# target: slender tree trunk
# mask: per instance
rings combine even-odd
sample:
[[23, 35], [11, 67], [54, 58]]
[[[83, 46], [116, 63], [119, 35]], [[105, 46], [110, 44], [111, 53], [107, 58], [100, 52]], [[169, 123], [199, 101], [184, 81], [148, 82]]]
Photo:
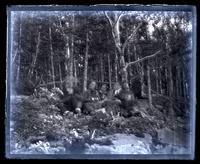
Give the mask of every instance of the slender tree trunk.
[[104, 82], [104, 73], [103, 60], [103, 54], [101, 54], [100, 57], [100, 63], [101, 77], [101, 81]]
[[156, 57], [156, 61], [155, 66], [156, 64], [155, 73], [156, 77], [155, 75], [156, 81], [156, 91], [159, 95], [160, 91], [160, 87], [159, 76], [159, 68], [160, 70], [159, 66], [158, 57]]
[[147, 67], [147, 73], [148, 87], [148, 91], [149, 105], [152, 110], [153, 105], [152, 107], [152, 100], [151, 87], [151, 83], [150, 72], [150, 68], [148, 64]]
[[176, 79], [176, 84], [175, 87], [176, 85], [175, 92], [176, 90], [175, 94], [176, 92], [176, 97], [179, 98], [179, 83], [180, 79], [179, 74], [179, 67], [176, 67], [176, 76], [177, 74]]
[[157, 93], [161, 94], [162, 92], [161, 93], [162, 89], [162, 84], [161, 71], [159, 67], [158, 72], [158, 78], [159, 88], [159, 92]]
[[178, 72], [179, 74], [178, 73], [179, 79], [179, 87], [178, 85], [179, 91], [179, 96], [182, 97], [182, 79], [183, 81], [181, 74], [181, 70], [180, 68]]
[[89, 40], [88, 36], [88, 32], [87, 31], [86, 38], [86, 48], [85, 52], [84, 67], [84, 76], [83, 87], [83, 91], [86, 91], [87, 89], [87, 79], [88, 65], [88, 50], [89, 48], [88, 44]]
[[[169, 75], [169, 97], [173, 97], [173, 82], [172, 71], [172, 67], [170, 63], [168, 67]], [[173, 103], [172, 99], [170, 99], [169, 110], [169, 116], [172, 117], [173, 117], [174, 114], [173, 109]]]
[[63, 91], [63, 84], [62, 86], [63, 82], [62, 77], [61, 64], [59, 62], [59, 70], [60, 82], [60, 87]]
[[165, 89], [164, 87], [165, 91], [164, 90], [163, 94], [168, 95], [168, 77], [167, 68], [164, 68], [165, 78]]
[[70, 64], [70, 55], [71, 57], [70, 51], [69, 42], [69, 38], [65, 33], [64, 36], [65, 40], [64, 38], [65, 42], [65, 64], [64, 62], [65, 66], [65, 76], [68, 78], [70, 78], [70, 67], [71, 69]]
[[180, 72], [181, 79], [180, 84], [180, 90], [181, 94], [180, 94], [183, 99], [184, 97], [184, 89], [183, 91], [184, 86], [184, 82], [183, 73], [183, 69], [181, 69]]
[[[70, 68], [69, 72], [70, 76], [70, 86], [73, 87], [73, 62], [74, 58], [73, 57], [73, 51], [74, 45], [72, 42], [72, 48], [71, 46], [72, 51], [71, 49], [70, 60]], [[72, 41], [73, 41], [73, 40], [72, 39]]]
[[51, 59], [50, 57], [51, 61], [51, 67], [52, 71], [53, 83], [53, 87], [56, 87], [55, 81], [55, 77], [54, 66], [53, 51], [52, 42], [52, 36], [51, 31], [51, 27], [49, 27], [49, 32], [50, 46], [50, 53]]
[[[71, 37], [71, 46], [70, 61], [70, 74], [69, 72], [70, 76], [70, 86], [73, 87], [73, 67], [74, 53], [74, 36], [72, 32]], [[74, 13], [72, 16], [72, 27], [74, 33]]]
[[[132, 77], [131, 72], [132, 74], [131, 70], [132, 68], [130, 66], [128, 69], [127, 67], [128, 75], [128, 79], [129, 85], [131, 83], [131, 79]], [[128, 46], [127, 59], [128, 59], [128, 63], [132, 62], [131, 61], [130, 54], [130, 50]]]
[[75, 81], [75, 85], [76, 87], [78, 82], [77, 75], [77, 67], [76, 60], [74, 60], [74, 75]]
[[51, 75], [51, 69], [50, 68], [52, 67], [49, 66], [48, 74], [48, 78], [47, 83], [50, 82], [52, 82]]
[[[71, 66], [70, 65], [70, 60], [69, 62], [70, 58], [70, 53], [69, 40], [69, 36], [65, 33], [64, 28], [69, 28], [69, 25], [68, 24], [64, 25], [67, 27], [63, 27], [62, 24], [62, 22], [60, 18], [59, 21], [61, 31], [65, 46], [64, 49], [65, 53], [64, 54], [65, 59], [64, 62], [64, 70], [65, 70], [64, 74], [65, 78], [64, 78], [65, 80], [64, 81], [66, 82], [70, 80], [67, 78], [70, 78], [70, 70]], [[69, 85], [68, 83], [67, 85]]]
[[18, 58], [19, 62], [17, 68], [16, 82], [17, 82], [21, 81], [19, 80], [20, 72], [21, 58], [21, 55], [19, 53], [19, 60]]
[[115, 61], [114, 65], [115, 75], [115, 82], [118, 82], [118, 58], [117, 53], [115, 48]]
[[[136, 45], [133, 45], [134, 53], [134, 55], [135, 61], [139, 59], [137, 52], [137, 50]], [[141, 65], [140, 63], [139, 63], [136, 64], [136, 69], [139, 74], [140, 70], [139, 72]]]
[[[68, 35], [68, 34], [65, 33], [63, 27], [62, 28], [62, 34], [64, 38], [65, 46], [65, 77], [66, 75], [65, 79], [67, 80], [67, 85], [70, 85], [71, 88], [72, 84], [71, 86], [71, 79], [70, 81], [71, 75], [70, 77], [71, 73], [71, 58], [70, 43], [70, 39]], [[68, 29], [69, 27], [69, 23], [65, 26], [67, 26]]]
[[108, 67], [109, 81], [109, 88], [110, 90], [112, 86], [111, 75], [111, 70], [110, 59], [110, 55], [108, 53], [107, 57], [108, 55]]
[[39, 51], [40, 41], [41, 43], [40, 36], [40, 32], [39, 30], [38, 34], [36, 46], [36, 50], [35, 55], [33, 59], [33, 61], [30, 68], [28, 75], [29, 79], [31, 79], [33, 73], [36, 63]]
[[183, 96], [186, 101], [187, 95], [186, 82], [185, 74], [184, 70], [182, 71], [183, 77]]
[[156, 86], [156, 92], [159, 93], [159, 80], [158, 73], [158, 69], [155, 70], [155, 74]]
[[140, 77], [141, 83], [141, 96], [144, 97], [145, 97], [145, 90], [144, 77], [145, 76], [144, 71], [144, 64], [142, 61], [141, 65], [142, 63], [141, 70], [141, 79]]

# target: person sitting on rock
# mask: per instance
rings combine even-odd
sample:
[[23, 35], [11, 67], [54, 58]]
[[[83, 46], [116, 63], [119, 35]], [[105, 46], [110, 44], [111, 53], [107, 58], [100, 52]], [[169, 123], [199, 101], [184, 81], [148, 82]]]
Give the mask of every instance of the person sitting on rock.
[[106, 109], [106, 113], [107, 111], [111, 116], [116, 115], [120, 115], [120, 108], [121, 100], [116, 96], [120, 93], [121, 89], [121, 86], [118, 82], [114, 84], [113, 88], [111, 88], [107, 95], [107, 98], [103, 100], [102, 107]]
[[107, 86], [106, 84], [103, 84], [100, 89], [99, 94], [100, 100], [102, 101], [107, 100], [108, 97]]
[[100, 99], [98, 91], [96, 90], [97, 86], [96, 82], [94, 81], [92, 81], [89, 85], [89, 87], [87, 91], [83, 93], [84, 97], [83, 108], [83, 113], [88, 114], [90, 114], [94, 112], [96, 108], [97, 109], [101, 108], [101, 103], [99, 103]]
[[118, 82], [114, 84], [113, 89], [109, 91], [108, 98], [110, 101], [111, 102], [115, 104], [120, 104], [121, 102], [121, 101], [118, 97], [118, 96], [122, 89], [121, 90], [121, 86]]
[[116, 84], [115, 82], [113, 89], [114, 87], [114, 94], [115, 96], [119, 94], [122, 89], [120, 84], [117, 82]]
[[130, 89], [128, 83], [123, 83], [122, 86], [122, 90], [116, 95], [114, 96], [117, 98], [121, 101], [120, 106], [123, 109], [122, 114], [125, 117], [130, 117], [134, 115], [141, 115], [139, 114], [138, 113], [138, 112], [135, 107], [136, 103], [135, 98], [133, 93]]
[[65, 94], [64, 98], [60, 101], [59, 106], [61, 110], [61, 114], [65, 114], [68, 111], [70, 111], [76, 114], [81, 113], [83, 98], [82, 94], [80, 93], [80, 89], [79, 89], [75, 87], [75, 88], [67, 89], [70, 91], [66, 96]]

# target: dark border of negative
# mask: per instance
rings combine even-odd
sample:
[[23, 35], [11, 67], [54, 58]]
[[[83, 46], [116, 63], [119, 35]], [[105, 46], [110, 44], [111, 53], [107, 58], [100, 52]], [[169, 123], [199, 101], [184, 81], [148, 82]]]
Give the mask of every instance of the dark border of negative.
[[[172, 159], [181, 160], [193, 160], [195, 157], [195, 125], [196, 115], [195, 117], [196, 109], [196, 35], [197, 31], [196, 24], [197, 20], [196, 11], [196, 7], [191, 5], [166, 5], [168, 4], [163, 5], [159, 4], [155, 5], [142, 5], [138, 4], [122, 5], [116, 5], [68, 5], [67, 6], [61, 5], [62, 6], [56, 5], [26, 5], [8, 6], [7, 9], [7, 56], [6, 60], [7, 66], [6, 83], [5, 116], [5, 121], [6, 131], [5, 135], [6, 139], [5, 145], [6, 151], [6, 158], [19, 159], [110, 159], [114, 160], [121, 159], [137, 159], [148, 160], [146, 159], [157, 160], [161, 159], [168, 160], [174, 160]], [[10, 133], [9, 129], [10, 125], [10, 94], [11, 90], [10, 83], [11, 60], [10, 56], [11, 50], [11, 11], [177, 11], [192, 12], [192, 66], [191, 71], [192, 75], [191, 82], [191, 103], [190, 109], [191, 113], [190, 122], [191, 134], [190, 138], [191, 148], [191, 154], [157, 154], [137, 155], [115, 154], [109, 154], [111, 155], [105, 154], [47, 154], [42, 155], [34, 154], [10, 154], [10, 139], [9, 141]]]

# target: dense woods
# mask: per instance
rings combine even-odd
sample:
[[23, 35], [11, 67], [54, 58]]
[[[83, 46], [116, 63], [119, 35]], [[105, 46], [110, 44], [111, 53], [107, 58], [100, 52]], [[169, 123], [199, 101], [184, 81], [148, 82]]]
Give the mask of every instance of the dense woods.
[[[185, 134], [190, 111], [192, 68], [192, 12], [152, 11], [61, 11], [20, 11], [11, 13], [11, 43], [12, 43], [10, 64], [11, 68], [11, 95], [17, 96], [21, 95], [29, 96], [28, 99], [12, 101], [13, 109], [16, 113], [12, 116], [16, 123], [15, 128], [19, 136], [20, 140], [28, 140], [30, 137], [44, 135], [48, 137], [63, 135], [68, 137], [74, 130], [78, 128], [83, 130], [87, 124], [89, 130], [88, 135], [93, 139], [96, 132], [94, 132], [104, 126], [104, 130], [108, 132], [121, 132], [126, 129], [129, 129], [128, 134], [132, 132], [140, 137], [145, 133], [150, 134], [153, 139], [158, 139], [158, 129], [164, 128], [182, 128]], [[108, 88], [107, 92], [113, 91], [117, 84], [121, 85], [128, 83], [131, 91], [134, 95], [135, 99], [131, 104], [140, 110], [141, 114], [127, 119], [116, 113], [113, 114], [114, 108], [119, 108], [111, 104], [107, 105], [106, 110], [110, 112], [109, 116], [102, 112], [106, 118], [96, 125], [97, 120], [96, 116], [80, 116], [75, 114], [65, 116], [61, 115], [57, 118], [56, 112], [60, 110], [56, 103], [50, 98], [44, 101], [41, 97], [35, 100], [32, 96], [42, 87], [47, 88], [42, 90], [47, 95], [53, 95], [53, 89], [58, 88], [65, 93], [66, 88], [76, 88], [78, 91], [74, 97], [78, 97], [89, 90], [89, 86], [90, 82], [96, 82], [98, 92], [104, 83]], [[34, 119], [27, 124], [19, 123], [30, 119]], [[50, 115], [56, 114], [54, 119]], [[21, 107], [21, 111], [15, 110]], [[37, 129], [33, 129], [36, 125]]]
[[13, 87], [18, 94], [31, 94], [37, 86], [58, 87], [62, 89], [64, 83], [67, 81], [70, 86], [80, 86], [82, 90], [87, 90], [87, 85], [89, 81], [94, 80], [100, 84], [106, 83], [111, 90], [114, 82], [122, 82], [127, 81], [130, 85], [137, 97], [148, 96], [151, 104], [152, 99], [152, 95], [161, 96], [171, 100], [171, 102], [182, 103], [188, 102], [190, 95], [190, 90], [191, 52], [191, 15], [186, 12], [129, 12], [123, 11], [111, 12], [91, 12], [81, 11], [77, 12], [32, 12], [26, 13], [20, 12], [14, 16], [12, 60], [12, 75]]

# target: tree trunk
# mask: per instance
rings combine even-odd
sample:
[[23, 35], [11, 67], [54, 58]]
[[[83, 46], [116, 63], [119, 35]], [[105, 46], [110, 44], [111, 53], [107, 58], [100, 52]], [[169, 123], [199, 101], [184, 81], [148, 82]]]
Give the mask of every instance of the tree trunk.
[[160, 70], [159, 66], [158, 57], [156, 57], [155, 66], [156, 64], [155, 72], [155, 76], [156, 80], [155, 78], [156, 82], [156, 91], [159, 95], [160, 91], [160, 87], [159, 76], [159, 68]]
[[86, 48], [85, 52], [84, 67], [84, 75], [83, 79], [84, 77], [83, 84], [83, 91], [86, 91], [87, 89], [87, 79], [88, 65], [88, 51], [89, 47], [88, 44], [89, 40], [88, 36], [88, 32], [87, 31], [86, 38]]
[[50, 49], [51, 63], [52, 74], [53, 80], [53, 86], [55, 89], [56, 85], [55, 82], [55, 78], [54, 65], [53, 53], [52, 40], [51, 27], [49, 27], [49, 33], [50, 45]]
[[176, 97], [179, 98], [179, 83], [180, 79], [179, 74], [179, 67], [176, 67], [176, 76], [177, 74], [176, 79], [176, 83], [175, 87], [176, 85], [175, 89]]
[[100, 57], [100, 63], [101, 77], [101, 81], [104, 82], [104, 73], [103, 60], [103, 54], [101, 54]]
[[142, 61], [141, 72], [141, 79], [140, 77], [141, 83], [141, 96], [144, 97], [145, 97], [145, 90], [144, 77], [145, 76], [144, 71], [144, 64]]
[[36, 50], [34, 58], [29, 71], [28, 76], [30, 80], [31, 78], [33, 73], [36, 63], [39, 51], [40, 41], [41, 43], [40, 36], [40, 32], [39, 30], [38, 34], [36, 46]]
[[124, 55], [121, 55], [120, 58], [120, 69], [121, 81], [122, 83], [127, 82], [127, 72], [126, 65], [124, 57]]
[[156, 92], [159, 93], [159, 80], [158, 73], [158, 69], [155, 69], [155, 73], [156, 87]]
[[[139, 59], [137, 52], [137, 50], [136, 45], [133, 45], [134, 49], [134, 55], [135, 61]], [[136, 69], [139, 74], [140, 71], [138, 70], [142, 69], [140, 68], [142, 63], [141, 64], [139, 63], [136, 64]]]
[[108, 53], [108, 67], [109, 81], [109, 89], [111, 89], [112, 85], [111, 76], [111, 72], [110, 59], [110, 55]]
[[60, 82], [60, 87], [63, 91], [63, 86], [62, 83], [63, 85], [62, 74], [61, 67], [61, 63], [59, 63], [59, 70]]
[[[144, 73], [144, 63], [142, 62], [140, 63], [138, 63], [136, 64], [137, 72], [140, 73], [140, 77], [141, 89], [141, 96], [144, 97], [145, 97], [145, 91], [144, 76], [145, 76]], [[138, 57], [136, 45], [134, 45], [134, 55], [135, 61], [139, 60], [139, 57]]]
[[64, 57], [65, 55], [64, 64], [64, 69], [65, 67], [64, 72], [64, 84], [65, 88], [72, 87], [72, 84], [70, 78], [71, 78], [70, 75], [70, 67], [71, 69], [70, 64], [70, 52], [71, 54], [70, 49], [69, 36], [63, 32], [65, 45], [65, 52]]
[[181, 69], [180, 68], [178, 72], [179, 74], [178, 73], [179, 79], [179, 87], [178, 85], [179, 91], [179, 96], [182, 97], [182, 79], [183, 81], [181, 73]]
[[159, 92], [157, 93], [161, 94], [162, 92], [161, 93], [162, 89], [162, 80], [161, 73], [161, 69], [159, 67], [158, 72], [158, 78], [159, 88]]
[[65, 33], [64, 39], [65, 37], [65, 75], [68, 79], [70, 76], [70, 67], [71, 69], [70, 64], [70, 51], [69, 42], [69, 38]]
[[115, 82], [118, 82], [118, 58], [117, 53], [115, 48], [115, 61], [114, 65], [115, 75]]
[[[130, 66], [128, 69], [127, 67], [128, 75], [128, 79], [129, 85], [131, 83], [132, 73], [132, 69]], [[127, 55], [128, 63], [132, 62], [131, 61], [130, 52], [129, 46], [127, 50], [129, 51], [127, 51]]]
[[169, 97], [168, 90], [168, 77], [167, 68], [164, 68], [165, 80], [165, 84], [163, 94], [168, 95]]
[[[168, 67], [169, 75], [169, 97], [173, 97], [173, 82], [172, 71], [172, 67], [170, 63]], [[169, 117], [172, 118], [174, 114], [173, 109], [173, 103], [172, 99], [170, 99], [169, 110]]]
[[74, 75], [75, 81], [75, 85], [76, 87], [78, 82], [77, 75], [77, 65], [75, 59], [74, 62]]
[[186, 79], [184, 70], [182, 71], [183, 77], [183, 96], [186, 101], [187, 98], [187, 94], [186, 83]]
[[47, 83], [50, 82], [52, 82], [51, 76], [51, 72], [50, 68], [52, 67], [49, 66], [48, 74], [48, 78]]
[[70, 72], [69, 70], [70, 78], [70, 86], [73, 87], [73, 67], [74, 53], [74, 34], [73, 36], [74, 28], [74, 13], [72, 16], [72, 27], [73, 31], [71, 35], [71, 46], [70, 61]]
[[20, 77], [19, 79], [20, 74], [20, 70], [21, 60], [21, 55], [19, 53], [19, 60], [18, 58], [19, 62], [17, 68], [16, 82], [19, 82], [20, 80], [19, 81]]
[[147, 73], [148, 87], [148, 93], [149, 105], [152, 110], [153, 105], [152, 107], [152, 100], [151, 87], [151, 83], [150, 72], [150, 68], [148, 64], [147, 67]]
[[122, 15], [123, 14], [114, 14], [114, 21], [110, 18], [106, 12], [105, 13], [105, 14], [111, 26], [112, 34], [115, 44], [117, 50], [120, 55], [119, 54], [120, 58], [120, 68], [121, 82], [127, 82], [127, 74], [125, 66], [124, 54], [125, 44], [123, 49], [122, 46], [120, 38], [120, 33], [119, 22]]

